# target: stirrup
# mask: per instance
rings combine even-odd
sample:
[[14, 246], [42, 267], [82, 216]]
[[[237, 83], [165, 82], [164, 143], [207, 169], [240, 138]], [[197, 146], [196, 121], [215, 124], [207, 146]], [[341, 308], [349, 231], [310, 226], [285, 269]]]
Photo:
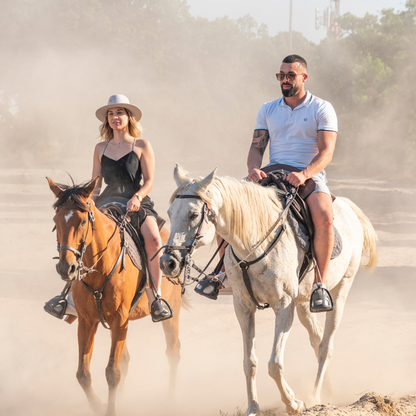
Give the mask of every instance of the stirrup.
[[157, 297], [153, 302], [151, 306], [151, 313], [152, 321], [155, 322], [160, 322], [171, 318], [175, 315], [174, 314], [168, 302], [163, 299], [159, 297]]
[[44, 311], [55, 317], [59, 319], [63, 319], [64, 316], [67, 308], [68, 303], [66, 299], [60, 295], [58, 295], [53, 298], [44, 304]]
[[221, 285], [221, 281], [217, 280], [204, 279], [197, 284], [195, 288], [195, 292], [210, 299], [215, 300], [217, 299]]
[[319, 287], [313, 291], [311, 295], [310, 302], [310, 312], [314, 313], [319, 312], [328, 312], [333, 310], [334, 306], [331, 294], [326, 288]]

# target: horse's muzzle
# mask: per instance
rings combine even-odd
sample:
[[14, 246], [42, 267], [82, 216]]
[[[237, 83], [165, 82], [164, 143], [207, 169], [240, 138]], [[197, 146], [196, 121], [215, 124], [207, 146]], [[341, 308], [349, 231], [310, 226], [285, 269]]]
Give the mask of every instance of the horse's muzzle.
[[170, 277], [175, 278], [179, 276], [182, 270], [182, 266], [180, 262], [173, 256], [171, 254], [165, 253], [161, 256], [160, 261], [160, 267], [162, 271], [166, 276]]
[[56, 265], [56, 270], [59, 275], [60, 275], [62, 280], [67, 281], [72, 281], [76, 279], [78, 275], [78, 265], [76, 261], [72, 262], [68, 263], [68, 262], [64, 260], [60, 260]]

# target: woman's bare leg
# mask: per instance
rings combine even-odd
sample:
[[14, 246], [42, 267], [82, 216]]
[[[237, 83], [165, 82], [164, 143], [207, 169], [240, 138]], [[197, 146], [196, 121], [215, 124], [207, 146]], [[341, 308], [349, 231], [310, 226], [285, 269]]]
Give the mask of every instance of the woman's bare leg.
[[162, 254], [160, 251], [155, 258], [151, 262], [150, 260], [155, 254], [162, 246], [162, 242], [157, 224], [157, 223], [153, 217], [147, 216], [141, 227], [141, 232], [144, 238], [145, 245], [145, 249], [147, 254], [148, 260], [148, 266], [156, 291], [160, 293], [161, 284], [162, 278], [162, 273], [159, 265], [159, 261]]

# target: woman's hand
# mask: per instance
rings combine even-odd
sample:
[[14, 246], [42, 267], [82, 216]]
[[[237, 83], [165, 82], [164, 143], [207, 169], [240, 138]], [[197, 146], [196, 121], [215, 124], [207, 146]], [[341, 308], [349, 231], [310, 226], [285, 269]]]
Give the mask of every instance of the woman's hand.
[[135, 212], [138, 211], [141, 205], [141, 203], [137, 195], [134, 195], [127, 203], [127, 211]]

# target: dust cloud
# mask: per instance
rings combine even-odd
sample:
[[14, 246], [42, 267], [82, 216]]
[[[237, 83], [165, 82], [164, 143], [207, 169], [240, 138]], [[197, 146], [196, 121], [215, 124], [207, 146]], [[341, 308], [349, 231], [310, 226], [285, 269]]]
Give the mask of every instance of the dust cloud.
[[[37, 47], [3, 48], [4, 89], [0, 89], [0, 101], [15, 113], [2, 113], [2, 143], [4, 150], [0, 156], [0, 220], [2, 233], [0, 239], [0, 375], [0, 414], [11, 416], [91, 415], [85, 396], [75, 377], [77, 366], [77, 322], [70, 326], [44, 313], [43, 303], [61, 291], [63, 285], [55, 271], [56, 240], [52, 232], [53, 198], [44, 176], [63, 183], [70, 183], [67, 172], [79, 183], [91, 178], [93, 148], [98, 141], [98, 121], [93, 113], [114, 93], [124, 94], [143, 110], [144, 137], [152, 143], [156, 157], [156, 183], [151, 195], [159, 212], [165, 217], [169, 198], [175, 187], [172, 177], [174, 163], [178, 162], [194, 176], [205, 175], [217, 166], [219, 175], [246, 176], [246, 159], [257, 112], [263, 102], [281, 96], [273, 76], [286, 52], [285, 48], [255, 51], [259, 54], [270, 54], [255, 76], [262, 78], [266, 72], [270, 80], [261, 83], [234, 61], [231, 69], [211, 49], [204, 62], [209, 70], [202, 76], [199, 67], [187, 56], [180, 55], [162, 70], [154, 71], [149, 63], [141, 65], [140, 55], [127, 54], [114, 43], [93, 46], [79, 34], [79, 48]], [[342, 151], [328, 171], [330, 189], [337, 195], [349, 197], [364, 210], [377, 230], [380, 239], [379, 266], [372, 276], [361, 270], [356, 277], [334, 345], [334, 354], [330, 367], [333, 391], [332, 402], [341, 405], [356, 401], [362, 392], [370, 390], [397, 396], [415, 393], [416, 355], [415, 257], [416, 235], [415, 186], [396, 182], [385, 171], [370, 172], [364, 178], [348, 167], [354, 157], [354, 166], [365, 163], [370, 153], [349, 153], [348, 146], [340, 145]], [[166, 401], [169, 367], [164, 353], [165, 341], [161, 325], [152, 323], [149, 318], [130, 323], [128, 338], [131, 361], [124, 391], [117, 400], [120, 415], [218, 415], [220, 410], [231, 415], [247, 406], [242, 362], [243, 356], [241, 335], [229, 295], [215, 302], [196, 296], [191, 286], [187, 291], [192, 307], [181, 312], [182, 359], [179, 367], [177, 391], [174, 401]], [[306, 404], [310, 400], [317, 364], [305, 330], [296, 319], [286, 348], [285, 367], [287, 382]], [[273, 339], [274, 315], [269, 310], [257, 313], [258, 392], [262, 408], [276, 408], [279, 415], [284, 413], [277, 388], [266, 372]], [[107, 385], [104, 371], [109, 355], [109, 332], [99, 327], [91, 367], [94, 389], [105, 404], [107, 399]], [[214, 251], [208, 246], [196, 254], [196, 263], [202, 265]], [[310, 81], [310, 89], [320, 97], [319, 84]], [[204, 28], [208, 23], [202, 19], [198, 24]], [[236, 74], [232, 82], [228, 70]], [[307, 45], [302, 48], [308, 60]], [[26, 40], [37, 35], [24, 34]], [[384, 134], [380, 126], [376, 134]]]

